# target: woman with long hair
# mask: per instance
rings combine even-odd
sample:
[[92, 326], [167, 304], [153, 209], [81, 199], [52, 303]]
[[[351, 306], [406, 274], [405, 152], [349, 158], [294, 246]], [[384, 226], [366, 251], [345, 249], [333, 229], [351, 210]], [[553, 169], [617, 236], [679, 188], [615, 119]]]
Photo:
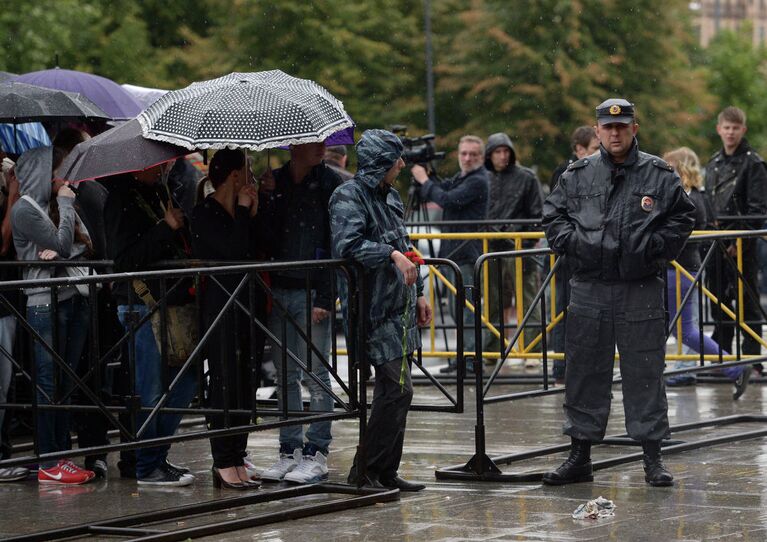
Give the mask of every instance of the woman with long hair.
[[[200, 259], [219, 261], [248, 261], [256, 259], [258, 249], [256, 245], [257, 233], [255, 218], [258, 207], [258, 196], [246, 158], [242, 151], [226, 149], [216, 152], [210, 163], [209, 176], [214, 192], [197, 204], [192, 215], [192, 243], [194, 255]], [[236, 304], [224, 315], [207, 344], [209, 375], [208, 401], [210, 408], [250, 411], [259, 370], [251, 364], [250, 317], [266, 322], [266, 306], [264, 294], [258, 288], [253, 314], [247, 314], [240, 308], [249, 306], [247, 287]], [[255, 473], [247, 470], [245, 459], [248, 433], [211, 438], [214, 486], [232, 489], [245, 489], [256, 488], [261, 484], [254, 480]], [[202, 291], [203, 322], [210, 327], [243, 277], [243, 273], [206, 277]], [[212, 430], [251, 424], [250, 416], [244, 414], [230, 414], [228, 425], [224, 415], [216, 414], [208, 416], [208, 427]], [[263, 351], [263, 334], [259, 332], [256, 338], [256, 357]]]

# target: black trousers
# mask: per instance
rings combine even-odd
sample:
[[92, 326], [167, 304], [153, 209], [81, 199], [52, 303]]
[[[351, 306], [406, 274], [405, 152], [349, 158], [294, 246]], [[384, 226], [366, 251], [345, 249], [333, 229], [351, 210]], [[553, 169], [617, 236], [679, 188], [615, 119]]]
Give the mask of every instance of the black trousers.
[[663, 376], [665, 361], [665, 315], [663, 291], [664, 283], [660, 278], [653, 277], [639, 281], [606, 283], [571, 279], [570, 301], [565, 349], [567, 360], [565, 380], [566, 384], [564, 408], [565, 414], [564, 433], [578, 439], [599, 442], [604, 438], [610, 409], [615, 346], [619, 350], [626, 429], [630, 437], [638, 441], [659, 440], [669, 437], [668, 409]]
[[[744, 282], [743, 308], [745, 321], [760, 337], [762, 328], [761, 322], [762, 316], [758, 300], [759, 292], [758, 272], [759, 270], [758, 247], [755, 240], [743, 239], [743, 267], [742, 271]], [[707, 270], [708, 286], [714, 295], [727, 307], [734, 310], [738, 292], [738, 275], [729, 262], [735, 262], [734, 258], [724, 255], [719, 251], [712, 257], [712, 261]], [[728, 316], [718, 309], [718, 305], [712, 303], [712, 315], [715, 321], [721, 320], [721, 324], [716, 325], [712, 338], [726, 350], [733, 353], [732, 345], [735, 332], [735, 322]], [[742, 353], [759, 355], [761, 351], [761, 344], [743, 331]], [[756, 293], [756, 299], [749, 294], [746, 284]]]
[[[374, 391], [370, 416], [368, 420], [364, 442], [366, 453], [367, 472], [370, 477], [381, 479], [390, 479], [396, 476], [402, 455], [407, 416], [413, 395], [413, 391], [409, 365], [406, 370], [404, 385], [400, 384], [402, 360], [396, 359], [375, 367], [376, 374]], [[356, 479], [357, 462], [359, 458], [355, 457], [350, 478]]]
[[[251, 345], [249, 324], [247, 315], [236, 306], [229, 310], [211, 337], [207, 348], [209, 377], [207, 403], [210, 408], [223, 409], [252, 410], [255, 391], [259, 385], [260, 367], [264, 344], [264, 334], [257, 328], [255, 340], [255, 363], [251, 362]], [[212, 438], [210, 442], [214, 468], [226, 468], [243, 465], [243, 458], [246, 452], [248, 433]], [[209, 429], [219, 429], [251, 424], [250, 414], [231, 414], [222, 414], [211, 414], [206, 417]], [[225, 298], [222, 293], [208, 291], [208, 296], [203, 298], [204, 323], [209, 327], [222, 307]], [[260, 294], [257, 299], [256, 318], [263, 323], [266, 321], [265, 300]], [[242, 302], [247, 307], [247, 297]]]

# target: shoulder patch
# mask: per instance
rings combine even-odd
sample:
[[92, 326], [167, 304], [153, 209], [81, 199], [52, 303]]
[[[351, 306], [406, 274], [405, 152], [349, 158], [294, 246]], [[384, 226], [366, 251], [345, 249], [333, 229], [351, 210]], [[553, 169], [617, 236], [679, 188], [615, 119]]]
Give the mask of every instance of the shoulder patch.
[[651, 161], [651, 162], [654, 166], [664, 170], [672, 172], [674, 171], [673, 167], [668, 164], [668, 163], [661, 159], [656, 157], [654, 157]]
[[584, 157], [568, 165], [567, 170], [568, 171], [574, 170], [577, 169], [584, 167], [589, 164], [589, 159], [588, 157]]

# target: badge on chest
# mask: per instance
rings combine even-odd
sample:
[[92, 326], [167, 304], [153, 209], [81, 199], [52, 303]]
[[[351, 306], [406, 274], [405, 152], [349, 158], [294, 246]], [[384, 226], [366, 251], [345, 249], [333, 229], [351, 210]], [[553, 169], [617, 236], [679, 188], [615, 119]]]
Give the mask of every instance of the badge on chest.
[[641, 199], [641, 206], [642, 210], [649, 213], [653, 210], [655, 203], [652, 197], [650, 196], [643, 196]]

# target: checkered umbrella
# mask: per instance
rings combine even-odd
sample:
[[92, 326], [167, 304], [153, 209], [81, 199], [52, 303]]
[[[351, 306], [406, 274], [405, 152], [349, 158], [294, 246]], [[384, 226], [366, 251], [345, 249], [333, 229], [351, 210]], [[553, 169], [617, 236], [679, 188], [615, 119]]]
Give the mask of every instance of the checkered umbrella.
[[329, 135], [354, 125], [341, 103], [324, 88], [312, 81], [292, 77], [279, 70], [252, 73], [233, 73], [216, 79], [192, 84], [184, 89], [168, 92], [138, 116], [145, 137], [178, 145], [191, 149], [245, 148], [256, 151], [283, 146], [324, 141]]

